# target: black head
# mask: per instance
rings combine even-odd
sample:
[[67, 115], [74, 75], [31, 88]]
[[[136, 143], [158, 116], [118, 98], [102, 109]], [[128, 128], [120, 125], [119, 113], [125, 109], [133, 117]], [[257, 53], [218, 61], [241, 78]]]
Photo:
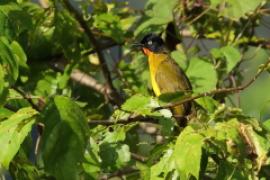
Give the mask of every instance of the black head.
[[158, 36], [159, 35], [153, 34], [152, 33], [147, 35], [140, 41], [142, 42], [140, 42], [144, 49], [145, 48], [146, 48], [153, 52], [160, 52], [164, 50], [164, 44], [163, 40]]

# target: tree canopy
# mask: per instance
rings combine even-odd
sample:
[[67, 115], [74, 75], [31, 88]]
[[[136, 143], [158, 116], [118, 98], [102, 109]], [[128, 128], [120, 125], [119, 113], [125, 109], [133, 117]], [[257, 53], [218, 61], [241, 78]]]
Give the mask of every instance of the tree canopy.
[[[60, 0], [40, 0], [36, 2], [29, 0], [1, 0], [0, 5], [0, 165], [0, 176], [19, 180], [54, 179], [58, 180], [101, 179], [143, 179], [147, 180], [170, 179], [238, 179], [268, 179], [270, 175], [270, 77], [269, 41], [270, 21], [270, 3], [265, 0], [147, 0], [143, 9], [137, 7], [135, 1], [124, 1], [86, 0], [82, 1]], [[154, 33], [161, 36], [176, 63], [184, 70], [192, 84], [193, 90], [188, 94], [178, 93], [167, 93], [155, 98], [150, 84], [147, 60], [143, 53], [134, 48], [132, 44], [140, 41], [142, 37], [149, 33]], [[191, 101], [196, 102], [195, 113], [189, 119], [188, 126], [180, 128], [168, 108]]]

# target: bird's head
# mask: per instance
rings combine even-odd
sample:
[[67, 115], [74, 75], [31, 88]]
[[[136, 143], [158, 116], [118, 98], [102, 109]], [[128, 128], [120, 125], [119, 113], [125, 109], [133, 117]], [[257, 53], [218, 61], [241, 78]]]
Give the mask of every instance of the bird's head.
[[164, 51], [164, 43], [162, 39], [158, 35], [154, 34], [150, 33], [152, 34], [149, 34], [145, 36], [144, 37], [138, 45], [139, 45], [140, 48], [141, 46], [143, 53], [144, 51], [144, 54], [148, 56], [151, 52], [156, 53], [160, 53]]

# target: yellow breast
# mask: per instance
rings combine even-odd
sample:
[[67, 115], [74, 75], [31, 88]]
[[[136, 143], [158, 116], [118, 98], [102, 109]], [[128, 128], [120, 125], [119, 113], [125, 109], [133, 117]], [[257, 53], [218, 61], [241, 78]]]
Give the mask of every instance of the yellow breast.
[[167, 55], [165, 54], [158, 54], [150, 53], [148, 57], [149, 68], [150, 72], [151, 82], [153, 90], [156, 96], [159, 96], [161, 94], [160, 89], [156, 81], [156, 78], [155, 78], [157, 70], [161, 62], [167, 58]]

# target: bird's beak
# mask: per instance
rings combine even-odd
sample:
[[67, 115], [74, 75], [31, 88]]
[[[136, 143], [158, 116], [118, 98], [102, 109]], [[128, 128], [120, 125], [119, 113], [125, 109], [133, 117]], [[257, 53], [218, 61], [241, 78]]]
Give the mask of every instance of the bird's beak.
[[134, 43], [130, 46], [135, 49], [140, 49], [144, 47], [144, 45], [140, 43]]
[[147, 48], [145, 48], [145, 45], [140, 43], [136, 43], [132, 44], [132, 47], [135, 49], [140, 49], [147, 57], [150, 53], [150, 50]]

